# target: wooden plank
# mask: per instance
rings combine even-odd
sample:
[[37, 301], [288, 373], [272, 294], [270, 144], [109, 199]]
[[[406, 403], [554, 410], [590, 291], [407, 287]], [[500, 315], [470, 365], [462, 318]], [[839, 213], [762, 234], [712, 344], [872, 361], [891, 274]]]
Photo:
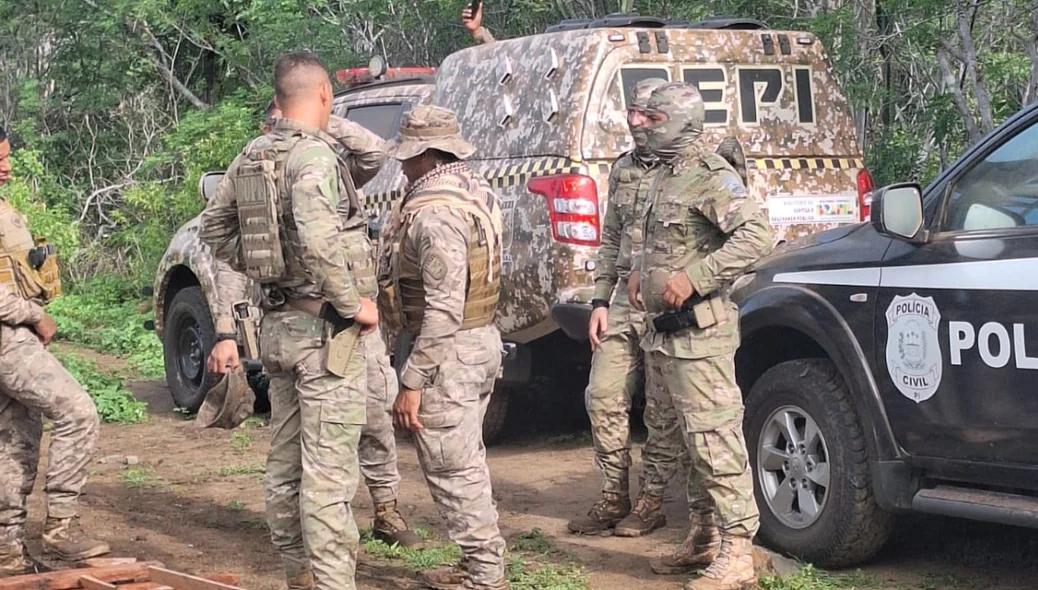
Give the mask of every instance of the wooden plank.
[[137, 583], [120, 584], [117, 588], [120, 590], [173, 590], [169, 587], [155, 582], [139, 582]]
[[169, 570], [161, 567], [149, 567], [148, 570], [151, 580], [172, 587], [177, 590], [243, 590], [236, 586], [209, 579], [203, 578]]
[[232, 586], [237, 586], [239, 583], [239, 576], [236, 574], [231, 574], [226, 573], [222, 574], [208, 575], [202, 577], [208, 580]]
[[129, 565], [137, 563], [137, 558], [131, 557], [120, 557], [116, 558], [93, 558], [84, 560], [76, 563], [76, 568], [95, 568], [116, 566], [125, 565]]
[[[83, 568], [66, 570], [32, 575], [19, 576], [0, 579], [0, 590], [71, 590], [82, 587], [79, 579], [85, 575]], [[133, 582], [141, 582], [150, 581], [148, 567], [163, 567], [162, 562], [148, 561], [127, 565], [93, 568], [89, 569], [89, 576], [101, 581], [114, 584]]]
[[83, 575], [79, 580], [84, 590], [116, 590], [117, 586], [97, 579], [88, 575]]

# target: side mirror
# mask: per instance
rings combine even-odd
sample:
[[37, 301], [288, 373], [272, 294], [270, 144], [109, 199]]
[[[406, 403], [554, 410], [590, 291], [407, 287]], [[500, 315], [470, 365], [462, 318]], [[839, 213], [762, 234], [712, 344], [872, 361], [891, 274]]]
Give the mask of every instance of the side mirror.
[[199, 192], [205, 202], [208, 202], [215, 194], [218, 186], [224, 175], [224, 172], [208, 172], [201, 177], [199, 183]]
[[920, 188], [918, 184], [910, 183], [901, 183], [888, 186], [880, 189], [873, 196], [870, 220], [875, 230], [882, 235], [907, 241], [917, 241], [917, 236], [921, 233], [924, 223], [923, 202]]

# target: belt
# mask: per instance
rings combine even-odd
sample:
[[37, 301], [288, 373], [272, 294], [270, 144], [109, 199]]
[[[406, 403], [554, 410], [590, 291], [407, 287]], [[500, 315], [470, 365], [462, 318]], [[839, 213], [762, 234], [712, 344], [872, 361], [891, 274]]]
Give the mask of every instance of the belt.
[[325, 302], [323, 299], [286, 299], [285, 304], [284, 305], [311, 315], [318, 318], [321, 318], [321, 311], [322, 307]]

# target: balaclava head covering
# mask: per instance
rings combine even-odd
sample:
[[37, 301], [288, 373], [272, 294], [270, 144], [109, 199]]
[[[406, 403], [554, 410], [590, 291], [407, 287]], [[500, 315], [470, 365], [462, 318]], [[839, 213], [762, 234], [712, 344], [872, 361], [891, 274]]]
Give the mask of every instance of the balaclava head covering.
[[702, 133], [705, 117], [705, 106], [699, 91], [694, 85], [682, 82], [673, 82], [661, 86], [652, 92], [645, 109], [647, 116], [658, 118], [660, 122], [647, 126], [647, 145], [652, 152], [665, 162], [673, 161], [684, 150], [695, 143]]
[[[632, 93], [633, 97], [631, 107], [633, 109], [644, 110], [653, 91], [667, 83], [666, 79], [656, 78], [649, 78], [640, 81], [635, 84]], [[628, 125], [635, 144], [635, 154], [643, 159], [655, 159], [655, 157], [648, 148], [647, 144], [648, 138], [646, 127], [635, 127]]]

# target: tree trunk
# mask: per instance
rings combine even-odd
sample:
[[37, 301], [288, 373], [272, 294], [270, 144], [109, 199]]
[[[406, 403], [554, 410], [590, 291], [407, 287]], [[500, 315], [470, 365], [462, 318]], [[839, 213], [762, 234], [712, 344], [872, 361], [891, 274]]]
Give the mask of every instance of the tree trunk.
[[976, 143], [982, 136], [967, 102], [966, 98], [951, 67], [949, 53], [944, 46], [937, 49], [937, 57], [942, 76], [942, 82], [946, 92], [951, 92], [955, 103], [959, 110], [970, 138], [970, 143]]
[[[971, 19], [967, 12], [967, 8], [963, 0], [958, 0], [956, 8], [956, 18], [958, 31], [963, 50], [963, 58], [973, 91], [974, 98], [977, 104], [982, 131], [987, 133], [994, 129], [990, 95], [978, 62], [977, 52], [972, 35]], [[973, 9], [977, 9], [976, 0], [974, 0]]]

